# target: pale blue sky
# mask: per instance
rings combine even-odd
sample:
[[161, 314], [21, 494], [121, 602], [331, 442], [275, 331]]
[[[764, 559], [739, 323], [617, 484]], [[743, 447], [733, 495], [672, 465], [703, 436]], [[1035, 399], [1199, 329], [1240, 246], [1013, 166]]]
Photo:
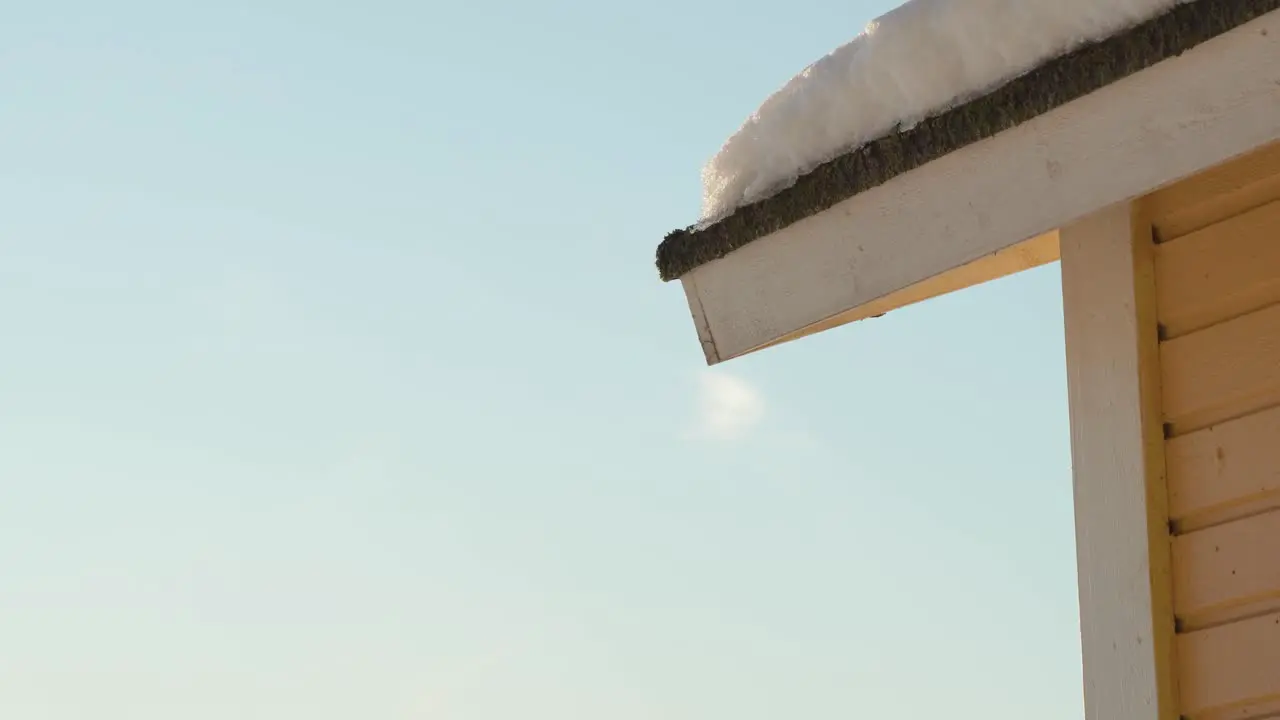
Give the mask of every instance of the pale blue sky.
[[441, 720], [776, 720], [782, 718], [1069, 720], [1082, 716], [1069, 461], [1058, 274], [1055, 265], [731, 363], [708, 375], [678, 286], [659, 283], [651, 256], [664, 232], [697, 216], [700, 165], [768, 93], [894, 2], [661, 0], [626, 5], [578, 1], [348, 2], [10, 2], [0, 32], [0, 714], [14, 720], [436, 719]]

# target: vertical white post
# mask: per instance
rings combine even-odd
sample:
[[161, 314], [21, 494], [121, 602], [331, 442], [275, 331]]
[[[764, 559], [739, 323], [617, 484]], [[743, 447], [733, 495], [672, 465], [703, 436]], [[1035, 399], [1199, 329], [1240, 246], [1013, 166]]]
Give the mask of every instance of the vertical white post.
[[1164, 473], [1164, 442], [1160, 411], [1159, 350], [1155, 307], [1152, 232], [1135, 204], [1127, 203], [1106, 209], [1061, 230], [1060, 240], [1071, 428], [1086, 720], [1176, 720], [1178, 716], [1173, 656], [1174, 621], [1172, 612], [1167, 501]]

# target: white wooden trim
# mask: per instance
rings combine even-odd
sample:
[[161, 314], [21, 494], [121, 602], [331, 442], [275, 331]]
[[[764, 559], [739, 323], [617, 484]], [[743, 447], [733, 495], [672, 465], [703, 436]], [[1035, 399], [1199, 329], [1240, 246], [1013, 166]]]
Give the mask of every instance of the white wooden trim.
[[1163, 433], [1160, 419], [1159, 352], [1154, 289], [1153, 244], [1150, 224], [1136, 214], [1132, 203], [1122, 203], [1061, 229], [1060, 238], [1075, 502], [1086, 720], [1177, 720], [1174, 662], [1174, 626]]
[[858, 317], [852, 310], [1060, 227], [1103, 208], [1141, 195], [1280, 138], [1280, 13], [1271, 13], [1187, 52], [1005, 132], [945, 156], [692, 271], [683, 286], [702, 315], [699, 326], [709, 363], [726, 360], [804, 333], [805, 329]]
[[897, 309], [1013, 274], [1054, 262], [1059, 259], [1058, 235], [1057, 230], [1035, 237], [940, 274], [791, 333], [767, 344], [757, 350], [788, 342], [855, 321], [880, 316]]

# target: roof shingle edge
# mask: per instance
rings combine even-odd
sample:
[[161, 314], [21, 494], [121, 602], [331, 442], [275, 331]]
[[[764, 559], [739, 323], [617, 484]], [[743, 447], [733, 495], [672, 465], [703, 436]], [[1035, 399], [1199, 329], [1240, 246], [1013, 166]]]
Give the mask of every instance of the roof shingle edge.
[[1131, 29], [1052, 60], [982, 96], [832, 159], [800, 177], [793, 185], [765, 199], [739, 208], [732, 214], [707, 227], [679, 229], [668, 234], [656, 250], [656, 262], [662, 281], [674, 280], [704, 264], [723, 257], [748, 244], [949, 153], [1013, 127], [1160, 62], [1179, 55], [1208, 40], [1280, 8], [1280, 0], [1192, 0]]

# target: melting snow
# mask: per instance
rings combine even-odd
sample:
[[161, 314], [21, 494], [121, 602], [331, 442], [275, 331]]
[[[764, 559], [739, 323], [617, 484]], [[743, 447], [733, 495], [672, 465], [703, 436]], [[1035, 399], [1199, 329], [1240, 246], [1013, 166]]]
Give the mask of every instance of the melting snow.
[[864, 32], [804, 70], [766, 100], [703, 169], [703, 224], [713, 223], [744, 205], [772, 195], [825, 161], [989, 91], [1080, 45], [1106, 38], [1156, 16], [1185, 0], [913, 0], [869, 23]]

